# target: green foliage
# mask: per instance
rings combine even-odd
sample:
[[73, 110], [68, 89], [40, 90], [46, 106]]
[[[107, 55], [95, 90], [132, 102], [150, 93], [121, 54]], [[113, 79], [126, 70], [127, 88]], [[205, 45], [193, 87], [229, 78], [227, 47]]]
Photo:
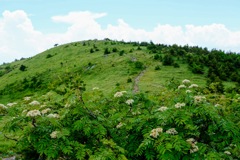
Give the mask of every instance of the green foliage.
[[135, 64], [135, 68], [138, 69], [143, 69], [144, 68], [144, 64], [142, 62], [138, 61], [136, 61]]
[[54, 56], [50, 54], [47, 54], [46, 58], [50, 58]]
[[90, 50], [90, 53], [94, 53], [94, 49], [92, 47]]
[[27, 68], [25, 65], [21, 65], [19, 68], [20, 71], [26, 71], [26, 67]]
[[166, 66], [173, 65], [174, 61], [173, 57], [171, 56], [173, 55], [168, 54], [163, 57], [163, 62], [162, 60], [163, 64], [164, 65]]
[[[239, 139], [240, 132], [239, 120], [239, 116], [234, 116], [232, 111], [227, 110], [228, 105], [222, 103], [216, 107], [215, 103], [209, 95], [203, 95], [197, 85], [192, 83], [188, 80], [184, 80], [182, 84], [174, 85], [169, 85], [169, 88], [162, 88], [163, 92], [153, 99], [149, 99], [147, 94], [133, 94], [129, 92], [118, 90], [109, 97], [105, 97], [102, 91], [97, 88], [93, 90], [87, 91], [85, 85], [80, 77], [65, 80], [61, 85], [61, 89], [57, 88], [40, 97], [30, 98], [23, 100], [11, 107], [5, 108], [9, 117], [15, 114], [15, 118], [9, 119], [4, 128], [4, 134], [8, 134], [13, 132], [22, 134], [17, 138], [18, 142], [16, 146], [24, 159], [37, 159], [35, 158], [48, 159], [116, 159], [192, 159], [237, 159], [240, 157], [239, 148], [240, 143]], [[238, 99], [236, 99], [236, 103], [231, 104], [233, 108], [239, 110]]]
[[104, 53], [104, 55], [110, 54], [110, 52], [108, 48], [105, 48]]
[[119, 56], [123, 56], [125, 52], [126, 51], [122, 50], [119, 52]]
[[175, 62], [174, 65], [173, 63], [174, 68], [180, 68], [180, 65], [179, 64]]
[[129, 77], [127, 80], [127, 83], [131, 83], [132, 81], [131, 77], [130, 79]]
[[117, 52], [118, 50], [115, 46], [112, 50], [112, 52]]
[[161, 70], [161, 69], [160, 65], [156, 65], [158, 66], [155, 66], [155, 70]]

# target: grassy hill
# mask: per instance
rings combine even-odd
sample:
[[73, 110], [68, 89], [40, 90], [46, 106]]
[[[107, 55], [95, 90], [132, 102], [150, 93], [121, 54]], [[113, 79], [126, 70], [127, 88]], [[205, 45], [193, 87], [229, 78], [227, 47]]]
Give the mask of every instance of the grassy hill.
[[[189, 67], [188, 63], [177, 56], [174, 56], [174, 61], [181, 67], [175, 68], [172, 66], [166, 66], [162, 65], [162, 61], [154, 59], [155, 54], [145, 46], [134, 43], [128, 43], [115, 41], [105, 40], [100, 41], [96, 40], [91, 40], [87, 41], [77, 42], [57, 46], [37, 55], [33, 57], [16, 61], [12, 63], [6, 64], [0, 66], [0, 96], [1, 94], [0, 102], [5, 103], [40, 91], [41, 93], [45, 92], [64, 77], [80, 75], [82, 79], [87, 85], [87, 89], [98, 87], [105, 91], [108, 95], [118, 84], [128, 90], [133, 90], [134, 86], [138, 84], [140, 92], [156, 93], [160, 90], [162, 85], [166, 83], [166, 81], [173, 78], [176, 80], [189, 79], [203, 87], [206, 86], [207, 72], [203, 74], [193, 74]], [[166, 46], [157, 54], [163, 57], [167, 54], [171, 52], [171, 46]], [[135, 79], [143, 70], [144, 72], [139, 81], [135, 84]], [[228, 82], [224, 82], [226, 86], [234, 86], [234, 83]], [[108, 53], [104, 53], [107, 47]], [[25, 69], [20, 70], [21, 65]], [[155, 70], [158, 65], [159, 70]], [[203, 70], [207, 70], [206, 66]]]

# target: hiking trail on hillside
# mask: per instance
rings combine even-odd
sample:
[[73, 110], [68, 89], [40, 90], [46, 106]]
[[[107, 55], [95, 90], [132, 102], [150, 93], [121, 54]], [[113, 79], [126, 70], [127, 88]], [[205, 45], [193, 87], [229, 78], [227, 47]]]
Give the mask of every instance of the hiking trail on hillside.
[[134, 82], [133, 93], [135, 93], [139, 92], [139, 88], [138, 84], [140, 79], [144, 74], [146, 70], [145, 68], [144, 70], [140, 72], [138, 76], [134, 79]]

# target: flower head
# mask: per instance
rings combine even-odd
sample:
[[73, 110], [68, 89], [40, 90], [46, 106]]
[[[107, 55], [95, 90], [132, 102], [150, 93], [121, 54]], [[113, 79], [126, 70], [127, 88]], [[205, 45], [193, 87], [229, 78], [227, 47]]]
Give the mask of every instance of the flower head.
[[57, 138], [57, 133], [58, 135], [59, 131], [53, 131], [50, 135], [50, 137], [54, 139]]
[[129, 105], [130, 105], [135, 101], [133, 99], [129, 99], [125, 102]]
[[123, 96], [123, 92], [116, 92], [114, 95], [114, 97], [122, 97]]
[[41, 114], [39, 110], [32, 110], [28, 112], [26, 116], [28, 117], [32, 117], [41, 116]]
[[231, 155], [231, 152], [227, 151], [223, 152], [228, 155]]
[[189, 84], [190, 82], [190, 80], [186, 79], [181, 82], [184, 84]]
[[172, 129], [169, 129], [165, 132], [168, 134], [172, 134], [173, 135], [178, 134], [178, 133], [175, 128], [170, 128]]
[[43, 114], [45, 114], [51, 111], [51, 109], [49, 108], [45, 109], [40, 112]]
[[183, 84], [184, 85], [180, 85], [179, 84], [178, 89], [186, 88], [187, 87]]
[[120, 128], [125, 124], [121, 122], [116, 126], [116, 128]]
[[10, 107], [11, 107], [17, 104], [18, 103], [14, 102], [12, 103], [8, 103], [7, 106]]
[[186, 140], [191, 146], [190, 153], [193, 153], [198, 151], [199, 149], [197, 145], [196, 146], [197, 142], [194, 138], [190, 138]]
[[194, 96], [194, 101], [196, 104], [199, 103], [203, 102], [207, 99], [203, 96]]
[[186, 90], [186, 93], [191, 93], [193, 91], [189, 90]]
[[177, 103], [176, 105], [175, 103], [175, 108], [180, 108], [185, 106], [187, 104], [183, 103]]
[[37, 101], [35, 100], [30, 103], [29, 104], [33, 106], [36, 106], [41, 104]]
[[58, 118], [61, 117], [57, 114], [50, 114], [46, 117], [53, 118]]
[[159, 133], [162, 133], [163, 131], [163, 129], [159, 127], [160, 128], [153, 129], [150, 134], [151, 137], [156, 138], [158, 137]]
[[199, 149], [197, 145], [193, 145], [191, 149], [190, 148], [190, 153], [193, 153], [198, 151]]
[[163, 112], [167, 110], [168, 108], [164, 106], [161, 107], [157, 110]]
[[24, 101], [29, 101], [31, 98], [32, 97], [24, 97]]
[[191, 88], [198, 88], [198, 85], [196, 84], [192, 84], [188, 87]]
[[0, 109], [7, 109], [7, 108], [4, 104], [0, 104]]

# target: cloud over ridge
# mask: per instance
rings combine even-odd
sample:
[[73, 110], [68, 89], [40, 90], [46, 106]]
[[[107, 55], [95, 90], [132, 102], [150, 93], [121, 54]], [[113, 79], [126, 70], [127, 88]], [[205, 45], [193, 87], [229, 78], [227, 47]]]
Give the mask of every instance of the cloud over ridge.
[[95, 13], [88, 11], [70, 12], [66, 15], [59, 15], [51, 17], [54, 23], [64, 23], [69, 24], [64, 33], [58, 33], [44, 34], [44, 33], [35, 29], [29, 16], [24, 10], [17, 10], [15, 11], [4, 11], [0, 17], [0, 36], [2, 37], [0, 40], [0, 63], [5, 62], [9, 62], [22, 57], [30, 57], [51, 47], [56, 43], [60, 44], [89, 39], [99, 39], [108, 38], [116, 40], [135, 41], [152, 41], [155, 43], [171, 44], [186, 45], [197, 45], [203, 47], [213, 48], [236, 52], [240, 52], [240, 31], [232, 31], [222, 24], [212, 24], [200, 26], [195, 26], [190, 24], [183, 26], [173, 26], [169, 24], [159, 24], [149, 31], [142, 29], [133, 28], [122, 19], [118, 19], [116, 25], [109, 24], [104, 29], [101, 24], [96, 21], [98, 19], [108, 15], [105, 13]]

